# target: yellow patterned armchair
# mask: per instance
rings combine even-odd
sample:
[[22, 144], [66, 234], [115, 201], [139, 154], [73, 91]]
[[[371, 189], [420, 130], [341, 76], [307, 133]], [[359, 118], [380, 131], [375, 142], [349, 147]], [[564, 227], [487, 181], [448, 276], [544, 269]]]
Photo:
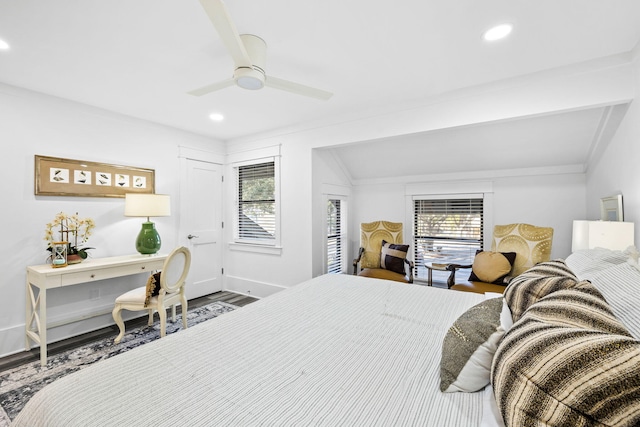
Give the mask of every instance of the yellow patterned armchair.
[[360, 245], [358, 256], [353, 262], [353, 274], [363, 276], [409, 283], [413, 283], [413, 263], [407, 257], [410, 245], [403, 244], [403, 224], [386, 221], [376, 221], [369, 223], [362, 223]]
[[[448, 282], [448, 288], [457, 290], [480, 293], [489, 292], [503, 292], [509, 279], [519, 275], [536, 264], [550, 260], [554, 228], [548, 227], [540, 227], [528, 224], [516, 223], [505, 225], [498, 225], [494, 227], [492, 244], [490, 253], [477, 254], [473, 265], [463, 265], [451, 264], [448, 268], [451, 272]], [[468, 281], [455, 281], [455, 273], [458, 268], [472, 268], [472, 273]], [[505, 266], [496, 264], [496, 255], [501, 258], [502, 263], [504, 264], [504, 259], [498, 253], [515, 253], [515, 260], [510, 266], [508, 261]], [[489, 277], [497, 281], [487, 279], [478, 281], [479, 277]]]

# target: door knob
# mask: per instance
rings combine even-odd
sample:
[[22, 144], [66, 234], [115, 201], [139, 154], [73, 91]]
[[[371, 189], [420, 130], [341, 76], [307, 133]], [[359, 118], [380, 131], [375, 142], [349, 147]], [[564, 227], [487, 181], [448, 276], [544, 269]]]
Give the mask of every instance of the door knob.
[[194, 238], [198, 238], [200, 236], [196, 236], [194, 235], [190, 234], [186, 237], [190, 240]]

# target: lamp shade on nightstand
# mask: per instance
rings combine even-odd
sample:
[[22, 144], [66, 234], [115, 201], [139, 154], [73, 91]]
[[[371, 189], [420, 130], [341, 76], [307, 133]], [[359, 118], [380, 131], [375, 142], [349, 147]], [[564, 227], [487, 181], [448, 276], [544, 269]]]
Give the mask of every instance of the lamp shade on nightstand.
[[156, 194], [145, 194], [129, 193], [125, 195], [125, 216], [138, 217], [146, 217], [147, 221], [142, 223], [142, 228], [139, 233], [136, 240], [136, 249], [140, 254], [149, 255], [157, 253], [161, 247], [161, 239], [155, 227], [155, 224], [148, 219], [151, 217], [170, 216], [170, 198], [168, 195]]
[[573, 225], [572, 252], [583, 249], [592, 249], [598, 247], [614, 250], [625, 250], [630, 246], [634, 245], [634, 223], [630, 222], [612, 221], [598, 221], [574, 220]]

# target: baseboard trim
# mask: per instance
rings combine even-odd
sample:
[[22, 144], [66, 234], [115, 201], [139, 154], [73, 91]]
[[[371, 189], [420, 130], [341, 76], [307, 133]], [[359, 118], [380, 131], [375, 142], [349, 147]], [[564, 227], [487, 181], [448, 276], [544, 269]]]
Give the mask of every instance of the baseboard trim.
[[263, 298], [276, 293], [287, 288], [282, 286], [263, 282], [260, 282], [236, 276], [225, 276], [225, 290], [227, 291], [254, 297], [257, 298]]

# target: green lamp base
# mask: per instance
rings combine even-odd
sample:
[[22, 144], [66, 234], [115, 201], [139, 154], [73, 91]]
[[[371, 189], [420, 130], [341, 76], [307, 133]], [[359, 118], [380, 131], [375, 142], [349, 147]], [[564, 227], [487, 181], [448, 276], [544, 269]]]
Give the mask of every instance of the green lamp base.
[[147, 255], [154, 254], [158, 252], [161, 246], [161, 240], [154, 223], [149, 221], [142, 224], [142, 228], [136, 239], [136, 249], [140, 254]]

